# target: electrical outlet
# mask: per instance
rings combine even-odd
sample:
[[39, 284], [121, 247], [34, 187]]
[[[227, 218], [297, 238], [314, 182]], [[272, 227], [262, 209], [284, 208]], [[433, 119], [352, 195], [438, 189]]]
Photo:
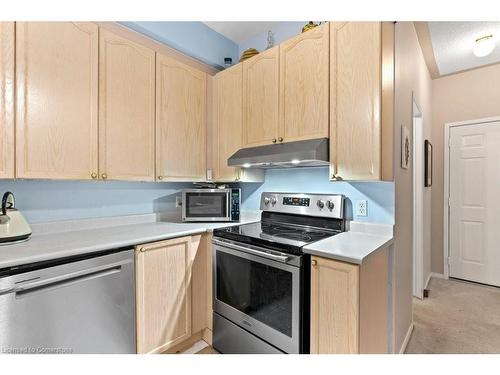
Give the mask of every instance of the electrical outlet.
[[182, 197], [180, 196], [176, 196], [175, 203], [175, 207], [182, 207]]
[[362, 216], [366, 217], [367, 215], [367, 200], [357, 200], [356, 203], [356, 215], [358, 216]]

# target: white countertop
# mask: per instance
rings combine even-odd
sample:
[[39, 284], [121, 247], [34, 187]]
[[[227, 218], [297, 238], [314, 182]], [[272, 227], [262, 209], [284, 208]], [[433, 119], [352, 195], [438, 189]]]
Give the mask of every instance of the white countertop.
[[386, 225], [359, 223], [351, 223], [350, 230], [322, 240], [313, 243], [303, 248], [304, 253], [356, 264], [362, 264], [365, 259], [373, 253], [392, 244], [393, 242], [392, 225]]
[[69, 225], [61, 224], [61, 232], [55, 232], [51, 229], [43, 228], [39, 225], [33, 225], [33, 234], [28, 241], [16, 244], [0, 246], [0, 269], [25, 264], [112, 249], [162, 240], [207, 232], [217, 228], [259, 221], [261, 216], [253, 214], [254, 215], [242, 215], [242, 221], [234, 223], [190, 223], [158, 221], [131, 223], [129, 219], [122, 221], [128, 224], [107, 226], [99, 218], [100, 227], [89, 227], [88, 223], [80, 226], [85, 229], [77, 230], [68, 230], [69, 227], [74, 226], [77, 221], [72, 221]]
[[[0, 246], [0, 269], [25, 264], [135, 245], [178, 237], [203, 233], [218, 228], [260, 221], [260, 212], [243, 212], [241, 222], [231, 223], [183, 223], [168, 215], [164, 216], [160, 222], [154, 214], [136, 215], [122, 217], [78, 220], [37, 224], [32, 225], [33, 233], [29, 241], [16, 244]], [[352, 263], [360, 264], [372, 253], [391, 244], [393, 240], [393, 225], [383, 225], [351, 222], [349, 231], [327, 238], [304, 247], [304, 252], [310, 254]]]

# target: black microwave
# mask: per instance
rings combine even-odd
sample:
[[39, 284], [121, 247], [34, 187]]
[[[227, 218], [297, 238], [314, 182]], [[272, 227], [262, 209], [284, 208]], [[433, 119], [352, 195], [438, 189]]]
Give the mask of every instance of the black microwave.
[[188, 222], [225, 222], [240, 221], [241, 189], [237, 188], [219, 189], [209, 189], [202, 188], [198, 189], [187, 189], [182, 191], [182, 220]]

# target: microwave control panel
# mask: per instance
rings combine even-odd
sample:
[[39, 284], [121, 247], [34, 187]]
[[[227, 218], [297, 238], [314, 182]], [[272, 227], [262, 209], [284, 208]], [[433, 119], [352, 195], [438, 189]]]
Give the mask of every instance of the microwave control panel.
[[240, 210], [241, 194], [241, 190], [239, 189], [231, 189], [231, 198], [230, 196], [231, 204], [230, 203], [231, 211], [231, 220], [234, 221], [239, 221], [240, 219]]

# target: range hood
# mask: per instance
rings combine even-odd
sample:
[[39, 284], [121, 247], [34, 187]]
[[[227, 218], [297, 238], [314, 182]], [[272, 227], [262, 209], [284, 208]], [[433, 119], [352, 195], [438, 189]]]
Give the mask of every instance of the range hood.
[[238, 166], [248, 168], [277, 168], [329, 166], [329, 142], [328, 138], [315, 139], [276, 144], [246, 148], [239, 150], [228, 159], [228, 166]]

